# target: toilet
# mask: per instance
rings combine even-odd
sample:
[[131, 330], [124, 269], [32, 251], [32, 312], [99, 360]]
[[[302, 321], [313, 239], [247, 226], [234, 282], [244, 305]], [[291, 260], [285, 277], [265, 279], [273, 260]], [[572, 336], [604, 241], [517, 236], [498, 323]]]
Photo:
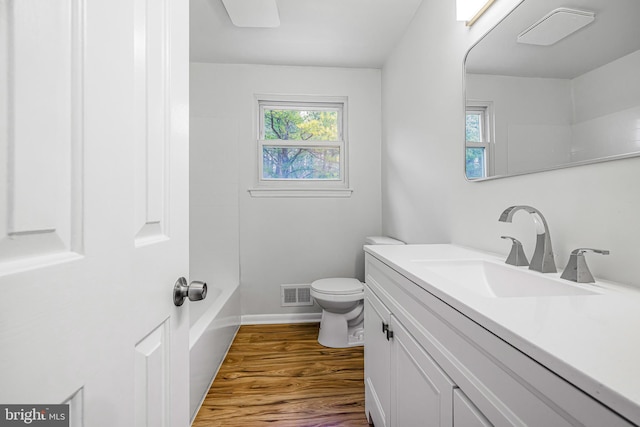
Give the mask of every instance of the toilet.
[[[321, 345], [332, 348], [341, 348], [359, 346], [364, 345], [364, 284], [355, 278], [325, 278], [312, 282], [310, 292], [314, 299], [323, 310], [318, 340]], [[404, 244], [404, 242], [385, 236], [375, 236], [365, 238], [365, 245], [395, 245]]]

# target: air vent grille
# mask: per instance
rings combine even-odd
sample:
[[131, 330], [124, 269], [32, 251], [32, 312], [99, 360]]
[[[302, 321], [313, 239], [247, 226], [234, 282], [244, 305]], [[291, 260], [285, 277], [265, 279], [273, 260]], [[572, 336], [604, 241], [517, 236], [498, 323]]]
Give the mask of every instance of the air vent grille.
[[281, 306], [308, 306], [313, 305], [313, 301], [311, 297], [310, 290], [310, 285], [300, 284], [302, 285], [281, 285]]

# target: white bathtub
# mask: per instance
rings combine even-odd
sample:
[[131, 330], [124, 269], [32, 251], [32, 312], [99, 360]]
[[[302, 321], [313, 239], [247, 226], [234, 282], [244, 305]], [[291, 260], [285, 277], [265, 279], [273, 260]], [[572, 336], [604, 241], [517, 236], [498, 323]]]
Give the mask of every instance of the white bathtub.
[[192, 422], [196, 415], [235, 336], [240, 324], [240, 302], [239, 287], [221, 290], [212, 286], [208, 288], [207, 300], [215, 299], [212, 304], [190, 328], [190, 413]]

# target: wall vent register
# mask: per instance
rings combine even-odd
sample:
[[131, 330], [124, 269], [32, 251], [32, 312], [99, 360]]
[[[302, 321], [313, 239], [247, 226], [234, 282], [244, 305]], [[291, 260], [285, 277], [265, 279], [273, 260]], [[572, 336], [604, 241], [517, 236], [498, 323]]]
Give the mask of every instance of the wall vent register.
[[310, 289], [310, 285], [281, 285], [281, 306], [309, 306], [313, 305], [313, 301], [311, 297]]

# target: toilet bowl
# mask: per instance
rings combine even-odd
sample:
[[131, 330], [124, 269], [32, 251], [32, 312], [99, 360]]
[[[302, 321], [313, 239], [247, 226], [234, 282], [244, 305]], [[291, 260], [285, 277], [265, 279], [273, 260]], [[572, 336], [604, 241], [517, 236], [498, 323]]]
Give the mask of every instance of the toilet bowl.
[[364, 307], [364, 285], [359, 280], [351, 278], [329, 278], [315, 281], [311, 284], [311, 295], [323, 310], [318, 340], [320, 344], [326, 347], [339, 348], [363, 345], [364, 341], [363, 317]]
[[[342, 348], [364, 345], [364, 284], [355, 278], [327, 278], [314, 281], [311, 285], [310, 294], [322, 309], [322, 315], [318, 340], [321, 345], [332, 348]], [[378, 237], [366, 237], [365, 244], [404, 244], [403, 242], [387, 237], [380, 236]]]

